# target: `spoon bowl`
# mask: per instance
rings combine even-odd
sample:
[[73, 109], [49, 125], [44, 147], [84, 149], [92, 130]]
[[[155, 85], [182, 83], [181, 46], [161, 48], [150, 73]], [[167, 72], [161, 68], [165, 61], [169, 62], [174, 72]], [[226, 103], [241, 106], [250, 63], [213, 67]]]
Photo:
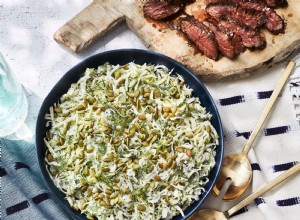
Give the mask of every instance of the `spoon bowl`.
[[216, 210], [210, 209], [204, 209], [197, 212], [188, 219], [189, 220], [227, 220], [227, 217], [224, 215], [227, 214]]
[[246, 198], [233, 207], [227, 211], [223, 212], [216, 210], [210, 209], [206, 209], [200, 210], [195, 213], [190, 217], [189, 216], [188, 220], [225, 220], [227, 219], [235, 213], [245, 206], [249, 204], [256, 198], [257, 198], [280, 183], [287, 179], [295, 174], [300, 171], [300, 163], [299, 163], [288, 170], [279, 176], [263, 186], [255, 192], [250, 195]]
[[252, 177], [252, 170], [251, 165], [248, 159], [246, 154], [242, 152], [243, 153], [231, 155], [224, 158], [220, 172], [219, 176], [213, 189], [214, 195], [218, 196], [226, 181], [230, 179], [231, 182], [223, 198], [225, 200], [230, 200], [234, 199], [242, 194], [249, 185], [251, 181]]

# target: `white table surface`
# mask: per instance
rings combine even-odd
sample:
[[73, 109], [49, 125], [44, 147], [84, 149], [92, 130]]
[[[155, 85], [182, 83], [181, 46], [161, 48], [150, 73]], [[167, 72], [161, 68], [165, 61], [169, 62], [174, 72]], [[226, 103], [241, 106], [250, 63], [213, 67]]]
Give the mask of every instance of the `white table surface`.
[[[129, 30], [125, 24], [120, 25], [107, 34], [95, 44], [84, 52], [77, 54], [72, 53], [58, 45], [53, 39], [53, 35], [56, 30], [91, 2], [87, 1], [79, 0], [68, 0], [64, 1], [58, 0], [45, 1], [39, 0], [0, 0], [0, 50], [16, 76], [21, 81], [27, 92], [27, 96], [29, 103], [29, 111], [26, 123], [29, 132], [34, 136], [35, 123], [39, 109], [44, 98], [55, 84], [63, 75], [67, 71], [76, 64], [88, 57], [99, 52], [113, 49], [126, 48], [135, 48], [146, 49], [138, 38]], [[263, 74], [238, 81], [205, 83], [213, 97], [220, 95], [220, 88], [228, 88], [228, 96], [230, 96], [230, 88], [242, 89], [246, 86], [248, 90], [251, 88], [261, 88], [265, 86], [265, 82], [268, 81], [267, 90], [274, 88], [276, 81], [283, 67], [283, 64], [274, 67]], [[204, 207], [217, 207], [223, 209], [230, 206], [236, 202], [224, 204], [218, 199], [211, 197], [205, 202]], [[264, 219], [262, 216], [257, 216], [256, 220]], [[253, 127], [255, 122], [250, 122], [249, 127]], [[289, 110], [293, 113], [291, 105]], [[273, 112], [275, 115], [280, 113]], [[230, 117], [230, 111], [227, 116]]]

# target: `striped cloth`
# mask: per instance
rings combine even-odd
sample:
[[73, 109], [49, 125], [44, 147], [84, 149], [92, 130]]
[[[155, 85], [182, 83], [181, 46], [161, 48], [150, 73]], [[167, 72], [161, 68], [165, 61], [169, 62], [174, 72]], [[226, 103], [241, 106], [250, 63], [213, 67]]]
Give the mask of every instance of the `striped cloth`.
[[[1, 219], [33, 220], [38, 219], [69, 219], [63, 210], [52, 199], [43, 182], [37, 161], [34, 145], [23, 141], [12, 141], [0, 139], [1, 155], [0, 175], [1, 179]], [[258, 137], [249, 155], [253, 171], [253, 181], [249, 191], [255, 191], [262, 185], [271, 180], [300, 161], [300, 68], [297, 68], [289, 83], [281, 94], [273, 110], [262, 131]], [[208, 88], [215, 100], [223, 122], [225, 138], [225, 155], [241, 152], [244, 145], [269, 98], [283, 68], [283, 64], [280, 68], [268, 70], [264, 75], [231, 82], [207, 83]], [[300, 175], [298, 175], [253, 202], [236, 213], [232, 220], [253, 220], [254, 216], [256, 220], [280, 220], [284, 219], [295, 220], [300, 220]], [[211, 196], [204, 205], [210, 207], [219, 209], [223, 207], [224, 210], [234, 205], [237, 201], [227, 204]]]
[[[252, 148], [249, 153], [249, 157], [253, 171], [253, 180], [248, 194], [255, 191], [260, 187], [296, 164], [300, 162], [300, 69], [298, 65], [288, 83], [281, 93], [260, 133], [257, 137]], [[215, 100], [220, 113], [224, 128], [225, 140], [225, 155], [228, 155], [241, 152], [268, 100], [286, 63], [275, 70], [271, 69], [262, 76], [245, 79], [238, 82], [224, 82], [216, 84], [208, 83], [208, 88]], [[253, 220], [253, 216], [257, 220], [284, 220], [282, 219], [296, 220], [300, 220], [300, 174], [281, 185], [270, 191], [236, 213], [232, 220]], [[236, 201], [226, 204], [220, 200], [213, 205], [208, 204], [205, 206], [226, 210], [238, 202]], [[210, 198], [208, 202], [212, 203], [216, 198]]]
[[15, 220], [42, 220], [47, 219], [51, 220], [60, 219], [70, 219], [60, 207], [51, 198], [51, 196], [46, 187], [41, 175], [36, 156], [36, 150], [34, 144], [23, 141], [13, 141], [5, 139], [0, 139], [1, 155], [0, 175], [1, 181], [1, 208], [0, 219]]

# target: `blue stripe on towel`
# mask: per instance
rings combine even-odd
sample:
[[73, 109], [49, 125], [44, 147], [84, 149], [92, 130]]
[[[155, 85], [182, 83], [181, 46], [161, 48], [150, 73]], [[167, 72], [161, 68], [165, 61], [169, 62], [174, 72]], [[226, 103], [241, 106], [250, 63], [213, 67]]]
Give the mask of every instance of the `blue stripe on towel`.
[[273, 91], [260, 91], [262, 92], [257, 92], [257, 98], [260, 99], [266, 99], [271, 97], [269, 96], [271, 96]]
[[26, 200], [22, 202], [12, 206], [8, 207], [6, 210], [7, 215], [10, 215], [25, 209], [29, 207], [30, 205], [28, 201]]
[[43, 193], [41, 194], [40, 194], [32, 198], [33, 203], [38, 204], [48, 199], [50, 199], [50, 195], [47, 193]]
[[232, 215], [231, 216], [231, 217], [242, 214], [248, 211], [248, 209], [246, 206], [242, 208]]
[[5, 169], [5, 168], [0, 167], [0, 177], [2, 177], [6, 175], [7, 175], [7, 173]]
[[236, 104], [245, 102], [245, 100], [244, 96], [234, 96], [232, 97], [220, 99], [219, 100], [220, 105], [224, 106]]
[[15, 162], [15, 170], [16, 170], [20, 169], [25, 168], [30, 170], [30, 167], [27, 165], [21, 162]]
[[250, 137], [251, 133], [252, 132], [242, 132], [234, 131], [236, 137], [238, 137], [242, 136], [247, 139]]
[[257, 163], [252, 163], [251, 166], [252, 170], [255, 171], [253, 170], [261, 171], [260, 165]]
[[[274, 173], [276, 172], [280, 172], [285, 171], [291, 168], [299, 163], [298, 161], [292, 161], [294, 162], [290, 162], [281, 164], [277, 164], [272, 166], [272, 169]], [[251, 167], [254, 172], [254, 170], [257, 171], [261, 171], [261, 168], [259, 164], [257, 163], [251, 163]]]
[[257, 206], [261, 204], [266, 203], [264, 199], [260, 197], [255, 199], [255, 204], [256, 202]]
[[299, 87], [300, 86], [300, 82], [290, 82], [291, 87]]
[[276, 202], [278, 206], [291, 206], [300, 204], [300, 197], [293, 197], [295, 198], [291, 198], [282, 200], [277, 200]]
[[[286, 126], [282, 126], [270, 128], [266, 128], [264, 129], [262, 134], [265, 136], [270, 136], [284, 134], [291, 132], [292, 130], [290, 125], [284, 125]], [[230, 133], [235, 137], [241, 137], [241, 136], [245, 138], [245, 139], [249, 139], [250, 136], [252, 131], [248, 131], [240, 132], [236, 130], [235, 130]]]
[[276, 165], [272, 166], [273, 172], [279, 172], [284, 171], [289, 169], [295, 165], [299, 163], [296, 161], [292, 161], [294, 162], [290, 162]]
[[279, 126], [281, 127], [268, 128], [264, 129], [264, 134], [265, 136], [269, 136], [281, 134], [287, 133], [291, 131], [291, 127], [289, 126]]

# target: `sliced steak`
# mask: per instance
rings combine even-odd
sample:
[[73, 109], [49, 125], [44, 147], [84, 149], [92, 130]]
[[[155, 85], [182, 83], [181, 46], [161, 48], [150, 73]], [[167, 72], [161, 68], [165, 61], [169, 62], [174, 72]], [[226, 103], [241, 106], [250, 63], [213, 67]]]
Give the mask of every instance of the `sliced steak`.
[[265, 26], [271, 33], [276, 34], [283, 33], [285, 28], [285, 24], [283, 19], [277, 14], [275, 10], [274, 10], [269, 7], [264, 3], [252, 1], [240, 1], [239, 3], [241, 7], [242, 7], [245, 9], [255, 10], [264, 13], [267, 19]]
[[276, 5], [276, 0], [265, 0], [266, 4], [270, 7], [275, 7]]
[[265, 12], [266, 15], [268, 20], [267, 21], [265, 25], [265, 26], [271, 33], [276, 34], [284, 33], [285, 29], [285, 23], [283, 19], [273, 10], [270, 10]]
[[[218, 26], [218, 22], [212, 19], [206, 19], [208, 20], [204, 21], [204, 24], [209, 27], [209, 28], [214, 34], [219, 47], [220, 52], [225, 56], [230, 59], [233, 59], [242, 52], [244, 51], [239, 48], [240, 47], [235, 48], [235, 45], [234, 45], [232, 40], [235, 39], [234, 43], [237, 43], [239, 38], [239, 42], [241, 42], [241, 38], [240, 37], [236, 35], [236, 37], [235, 38], [233, 34], [230, 35], [223, 26], [219, 25]], [[241, 43], [242, 47], [244, 48], [243, 44]]]
[[236, 19], [240, 21], [246, 25], [254, 29], [261, 26], [265, 24], [266, 20], [266, 18], [265, 14], [255, 10], [246, 10], [241, 7], [237, 4], [230, 2], [227, 3], [223, 2], [212, 2], [214, 3], [209, 3], [206, 8], [207, 13], [210, 15], [214, 18], [218, 20], [223, 16], [231, 17]]
[[160, 20], [165, 19], [183, 10], [184, 9], [184, 5], [179, 2], [169, 1], [150, 1], [146, 3], [143, 8], [144, 14], [147, 17], [149, 17], [156, 20]]
[[231, 0], [231, 1], [236, 3], [245, 2], [250, 2], [263, 3], [267, 5], [269, 7], [273, 7], [271, 8], [278, 7], [283, 7], [279, 5], [284, 5], [283, 1], [287, 2], [284, 0]]
[[232, 40], [232, 44], [234, 47], [235, 52], [236, 54], [240, 54], [244, 52], [246, 49], [246, 48], [243, 43], [242, 39], [239, 35], [231, 33], [229, 34], [232, 35], [233, 35]]
[[265, 0], [266, 4], [270, 7], [286, 7], [288, 6], [288, 2], [285, 0]]
[[234, 47], [235, 53], [238, 54], [239, 54], [245, 51], [246, 49], [246, 48], [243, 43], [241, 37], [230, 30], [227, 29], [221, 24], [217, 21], [213, 19], [210, 19], [210, 21], [213, 21], [215, 25], [217, 25], [220, 30], [227, 33], [227, 35], [231, 37], [232, 44]]
[[218, 45], [215, 38], [214, 33], [206, 26], [201, 22], [190, 16], [183, 18], [180, 19], [181, 29], [186, 35], [199, 49], [201, 51], [208, 57], [214, 60], [218, 60]]
[[223, 17], [220, 21], [220, 24], [226, 28], [230, 33], [235, 34], [241, 37], [244, 46], [250, 49], [264, 49], [266, 46], [266, 41], [264, 37], [262, 36], [258, 30], [255, 30], [247, 26], [246, 26], [237, 20], [235, 19]]

